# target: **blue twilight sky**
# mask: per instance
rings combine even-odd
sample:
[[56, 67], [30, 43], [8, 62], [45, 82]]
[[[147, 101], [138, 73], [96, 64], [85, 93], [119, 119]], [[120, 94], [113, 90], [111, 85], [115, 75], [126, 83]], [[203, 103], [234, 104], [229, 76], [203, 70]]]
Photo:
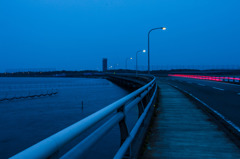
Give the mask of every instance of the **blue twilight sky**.
[[[158, 30], [151, 33], [151, 64], [159, 66], [162, 65], [238, 65], [240, 57], [240, 0], [121, 0], [0, 0], [0, 72], [4, 72], [6, 69], [37, 68], [52, 68], [70, 70], [97, 69], [101, 70], [102, 58], [108, 58], [109, 65], [115, 65], [116, 68], [125, 68], [125, 62], [127, 57], [135, 57], [136, 50], [147, 49], [147, 34], [149, 29], [163, 26], [168, 27], [166, 31]], [[147, 54], [139, 55], [139, 64], [142, 69], [147, 65]], [[134, 69], [135, 60], [128, 61], [128, 67]]]

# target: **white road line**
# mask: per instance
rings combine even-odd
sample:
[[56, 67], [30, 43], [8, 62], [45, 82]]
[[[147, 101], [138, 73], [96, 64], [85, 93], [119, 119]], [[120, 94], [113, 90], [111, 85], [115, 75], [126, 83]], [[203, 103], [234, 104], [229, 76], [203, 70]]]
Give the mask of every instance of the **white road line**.
[[217, 87], [211, 87], [218, 90], [224, 91], [225, 90]]
[[202, 86], [206, 86], [207, 85], [201, 84], [198, 83], [198, 85]]
[[208, 82], [212, 82], [221, 84], [225, 85], [229, 85], [236, 86], [240, 87], [240, 85], [238, 84], [228, 83], [222, 82], [210, 81], [206, 81]]

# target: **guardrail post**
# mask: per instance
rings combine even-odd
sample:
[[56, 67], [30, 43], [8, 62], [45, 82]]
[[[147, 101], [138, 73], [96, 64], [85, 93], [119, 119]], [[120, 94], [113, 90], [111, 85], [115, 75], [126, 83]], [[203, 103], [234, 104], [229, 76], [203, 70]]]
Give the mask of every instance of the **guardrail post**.
[[142, 99], [138, 104], [138, 108], [139, 114], [138, 112], [138, 117], [139, 119], [142, 114], [144, 110], [144, 104], [143, 106]]
[[56, 152], [52, 154], [52, 155], [47, 158], [48, 159], [58, 159], [59, 157], [59, 151], [56, 151]]
[[146, 95], [142, 100], [143, 101], [141, 101], [144, 108], [144, 110], [148, 103], [148, 92]]
[[[129, 132], [127, 127], [125, 118], [126, 114], [124, 112], [124, 106], [123, 106], [117, 110], [119, 111], [117, 112], [122, 112], [124, 113], [124, 117], [119, 123], [120, 132], [121, 138], [121, 145], [122, 145], [129, 135]], [[125, 154], [125, 158], [126, 156], [128, 159], [131, 154], [131, 152], [130, 147], [129, 147]]]

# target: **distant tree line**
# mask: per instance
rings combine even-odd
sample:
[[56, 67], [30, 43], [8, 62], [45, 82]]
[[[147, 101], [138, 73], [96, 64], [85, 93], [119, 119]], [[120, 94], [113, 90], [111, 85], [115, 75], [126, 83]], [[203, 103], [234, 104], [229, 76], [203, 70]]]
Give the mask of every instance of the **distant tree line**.
[[[120, 73], [135, 73], [135, 70], [131, 70], [119, 69], [117, 70], [109, 70], [106, 72], [92, 70], [76, 71], [68, 71], [64, 70], [60, 71], [56, 71], [38, 72], [24, 72], [0, 73], [0, 77], [100, 77], [104, 76], [109, 73], [113, 74]], [[235, 70], [237, 69], [231, 70], [211, 69], [207, 70], [189, 69], [172, 69], [170, 70], [155, 70], [151, 71], [151, 74], [155, 75], [166, 76], [169, 74], [177, 73], [188, 74], [210, 75], [212, 74], [217, 75], [223, 75], [227, 74], [230, 75], [234, 75], [239, 76], [240, 74], [240, 70]], [[138, 74], [147, 74], [147, 71], [138, 71]]]

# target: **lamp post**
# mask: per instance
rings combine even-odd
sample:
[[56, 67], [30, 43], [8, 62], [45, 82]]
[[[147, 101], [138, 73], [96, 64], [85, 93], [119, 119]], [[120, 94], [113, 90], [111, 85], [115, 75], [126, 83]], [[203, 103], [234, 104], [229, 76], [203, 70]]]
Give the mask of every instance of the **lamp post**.
[[136, 75], [137, 77], [138, 66], [138, 62], [137, 57], [138, 53], [142, 52], [145, 53], [147, 51], [145, 50], [140, 50], [136, 52]]
[[154, 28], [150, 30], [149, 29], [148, 36], [148, 74], [150, 74], [150, 33], [154, 30], [161, 29], [162, 30], [166, 30], [166, 27], [160, 27], [158, 28]]
[[127, 63], [129, 59], [132, 60], [133, 58], [131, 56], [130, 58], [126, 58], [126, 64], [125, 62], [126, 68], [127, 71]]

